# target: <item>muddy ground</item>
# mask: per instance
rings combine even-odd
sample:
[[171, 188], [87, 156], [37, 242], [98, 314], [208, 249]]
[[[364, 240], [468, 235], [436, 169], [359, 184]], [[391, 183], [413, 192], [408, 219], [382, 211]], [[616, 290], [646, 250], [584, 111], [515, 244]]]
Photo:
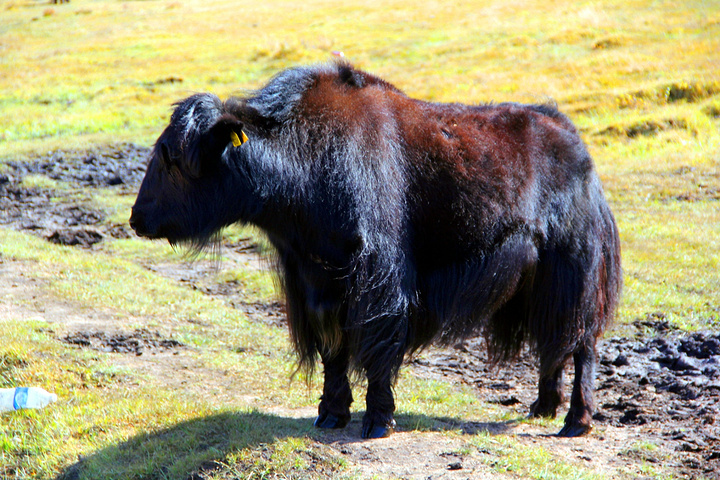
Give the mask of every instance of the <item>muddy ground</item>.
[[[720, 334], [716, 332], [682, 333], [668, 324], [662, 312], [652, 312], [620, 330], [611, 331], [599, 345], [596, 427], [592, 434], [579, 441], [551, 438], [526, 423], [508, 431], [527, 443], [544, 442], [547, 449], [556, 448], [575, 460], [602, 473], [641, 471], [641, 464], [660, 465], [681, 478], [720, 478]], [[51, 242], [91, 249], [109, 238], [126, 238], [133, 234], [127, 225], [106, 222], [107, 215], [91, 201], [96, 188], [115, 188], [130, 193], [136, 191], [142, 178], [148, 149], [128, 143], [84, 151], [60, 151], [20, 161], [6, 161], [0, 164], [0, 225], [31, 232]], [[482, 339], [474, 338], [452, 348], [432, 349], [412, 360], [404, 372], [471, 385], [478, 399], [499, 405], [524, 416], [535, 395], [536, 363], [527, 352], [514, 364], [501, 367], [488, 366]], [[326, 446], [336, 449], [369, 474], [385, 473], [404, 478], [472, 478], [477, 458], [465, 458], [452, 453], [446, 437], [435, 433], [416, 434], [401, 431], [390, 439], [361, 443], [351, 442], [341, 434], [325, 437]], [[95, 329], [79, 329], [57, 338], [80, 348], [91, 348], [136, 357], [148, 352], [177, 352], [185, 346], [149, 330], [124, 331]], [[255, 320], [281, 326], [285, 322], [282, 304], [248, 304], [237, 292], [223, 285], [209, 286], [202, 278], [209, 277], [211, 269], [184, 265], [160, 267], [157, 272], [214, 296], [222, 297]], [[241, 242], [224, 246], [224, 253], [256, 267], [256, 254], [251, 244]], [[454, 426], [471, 433], [483, 429], [494, 432], [498, 425], [469, 423]], [[52, 183], [37, 181], [38, 177], [68, 183], [74, 188], [69, 191], [47, 188]], [[630, 448], [643, 442], [655, 444], [657, 448]], [[172, 369], [173, 355], [164, 361]], [[193, 366], [183, 365], [185, 372]], [[34, 182], [22, 181], [34, 177]]]

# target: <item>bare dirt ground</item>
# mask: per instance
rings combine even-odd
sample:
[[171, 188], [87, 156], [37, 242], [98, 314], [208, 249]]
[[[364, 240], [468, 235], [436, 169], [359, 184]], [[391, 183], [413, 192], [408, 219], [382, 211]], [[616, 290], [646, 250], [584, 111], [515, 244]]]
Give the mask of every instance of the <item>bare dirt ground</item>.
[[[528, 423], [482, 423], [482, 418], [462, 423], [439, 419], [440, 430], [457, 430], [469, 434], [484, 431], [498, 435], [509, 435], [526, 446], [540, 445], [567, 461], [612, 477], [642, 478], [643, 465], [655, 466], [680, 478], [720, 478], [720, 332], [681, 332], [670, 327], [662, 312], [653, 312], [622, 329], [622, 335], [610, 331], [599, 345], [596, 428], [590, 435], [579, 439], [564, 439], [551, 436], [548, 430]], [[57, 152], [20, 162], [9, 162], [6, 170], [0, 174], [0, 224], [33, 233], [55, 243], [91, 248], [108, 238], [126, 238], [132, 234], [127, 225], [106, 223], [106, 213], [91, 205], [92, 188], [105, 187], [136, 191], [143, 174], [147, 149], [132, 145], [118, 145], [91, 150]], [[199, 380], [230, 395], [233, 378], [211, 375], [196, 364], [183, 345], [148, 329], [127, 330], [111, 312], [88, 311], [44, 294], [40, 284], [24, 273], [23, 265], [0, 257], [0, 314], [42, 319], [58, 325], [57, 341], [116, 354], [117, 364], [130, 365], [169, 384], [181, 386]], [[341, 453], [366, 476], [381, 475], [415, 479], [504, 478], [493, 470], [490, 452], [464, 450], [464, 437], [434, 432], [400, 431], [388, 439], [358, 443], [357, 419], [346, 431], [317, 435], [318, 446]], [[528, 352], [513, 364], [495, 368], [488, 365], [482, 340], [476, 337], [451, 348], [431, 349], [410, 362], [404, 373], [471, 385], [478, 400], [500, 405], [519, 417], [526, 414], [535, 394], [536, 364]], [[226, 301], [256, 321], [282, 326], [285, 320], [282, 304], [251, 304], [225, 285], [207, 283], [214, 269], [201, 261], [188, 265], [154, 265], [155, 272]], [[20, 181], [29, 174], [72, 183], [86, 192], [87, 199], [45, 188], [24, 186]], [[223, 258], [250, 268], [261, 268], [252, 244], [241, 242], [224, 246]], [[313, 417], [313, 409], [290, 411], [279, 406], [270, 413], [299, 418]], [[203, 478], [199, 472], [190, 478]]]

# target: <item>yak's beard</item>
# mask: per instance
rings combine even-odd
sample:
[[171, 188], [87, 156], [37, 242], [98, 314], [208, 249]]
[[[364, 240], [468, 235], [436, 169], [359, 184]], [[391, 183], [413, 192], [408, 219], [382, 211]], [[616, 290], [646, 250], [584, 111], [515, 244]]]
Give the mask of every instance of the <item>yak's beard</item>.
[[206, 256], [215, 261], [219, 261], [221, 256], [222, 244], [222, 231], [218, 231], [209, 235], [199, 236], [181, 240], [168, 240], [173, 250], [181, 252], [184, 258], [188, 261], [194, 261]]

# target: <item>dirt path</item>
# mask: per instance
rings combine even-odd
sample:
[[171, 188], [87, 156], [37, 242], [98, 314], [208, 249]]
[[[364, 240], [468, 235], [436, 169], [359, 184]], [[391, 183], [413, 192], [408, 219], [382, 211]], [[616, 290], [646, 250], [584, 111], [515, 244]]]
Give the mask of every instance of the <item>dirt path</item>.
[[[547, 431], [529, 424], [499, 425], [468, 422], [446, 428], [471, 434], [482, 430], [509, 436], [527, 447], [540, 445], [564, 460], [610, 476], [639, 477], [644, 465], [658, 466], [683, 478], [720, 478], [720, 334], [714, 332], [685, 333], [671, 329], [659, 311], [633, 323], [622, 337], [610, 335], [599, 346], [596, 429], [586, 438], [568, 440], [549, 436]], [[87, 187], [106, 186], [131, 190], [138, 187], [147, 150], [129, 144], [84, 152], [57, 152], [31, 162], [15, 162], [0, 178], [0, 224], [34, 233], [50, 241], [87, 248], [109, 237], [121, 238], [131, 234], [126, 226], [104, 223], [106, 213], [57, 194], [48, 189], [21, 187], [19, 180], [30, 173]], [[0, 258], [0, 317], [40, 318], [56, 325], [57, 339], [81, 347], [113, 352], [117, 365], [129, 366], [170, 385], [206, 384], [222, 394], [232, 395], [234, 381], [203, 369], [182, 346], [154, 331], [142, 329], [131, 330], [110, 312], [88, 311], [44, 294], [43, 285], [26, 272], [25, 265]], [[376, 474], [415, 479], [504, 478], [493, 471], [490, 453], [467, 448], [468, 435], [436, 432], [401, 431], [389, 439], [358, 443], [348, 432], [330, 433], [315, 440], [338, 452], [367, 476]], [[481, 339], [472, 339], [453, 348], [433, 349], [413, 360], [403, 373], [471, 385], [478, 400], [500, 405], [517, 416], [525, 415], [534, 395], [537, 369], [531, 355], [525, 353], [516, 363], [500, 369], [488, 367]], [[235, 292], [208, 280], [214, 269], [200, 262], [190, 265], [154, 265], [154, 272], [226, 301], [256, 321], [283, 326], [285, 316], [281, 304], [249, 304]], [[223, 247], [226, 261], [249, 268], [262, 268], [253, 249], [242, 243]], [[291, 411], [279, 407], [270, 413], [299, 418], [313, 417], [314, 409]]]

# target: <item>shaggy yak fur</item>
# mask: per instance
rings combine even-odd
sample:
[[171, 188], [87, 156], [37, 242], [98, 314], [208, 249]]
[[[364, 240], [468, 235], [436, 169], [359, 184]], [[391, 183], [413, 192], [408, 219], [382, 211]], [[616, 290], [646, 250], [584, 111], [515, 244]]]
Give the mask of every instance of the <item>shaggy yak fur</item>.
[[618, 232], [590, 156], [572, 123], [552, 106], [505, 104], [472, 106], [430, 103], [412, 99], [387, 82], [344, 63], [287, 69], [255, 93], [223, 102], [212, 94], [196, 94], [178, 103], [169, 124], [156, 143], [129, 222], [139, 235], [202, 248], [214, 242], [220, 229], [238, 221], [258, 226], [267, 236], [277, 253], [277, 267], [286, 300], [291, 336], [301, 366], [311, 371], [319, 358], [324, 368], [324, 388], [315, 425], [320, 428], [342, 428], [350, 421], [351, 377], [358, 372], [368, 379], [362, 437], [372, 438], [390, 435], [395, 424], [393, 386], [404, 357], [434, 342], [451, 343], [475, 334], [483, 334], [493, 361], [511, 360], [527, 343], [539, 356], [539, 393], [529, 412], [534, 416], [553, 416], [564, 399], [563, 371], [572, 356], [576, 375], [562, 436], [584, 435], [592, 426], [596, 341], [615, 313], [622, 282]]

